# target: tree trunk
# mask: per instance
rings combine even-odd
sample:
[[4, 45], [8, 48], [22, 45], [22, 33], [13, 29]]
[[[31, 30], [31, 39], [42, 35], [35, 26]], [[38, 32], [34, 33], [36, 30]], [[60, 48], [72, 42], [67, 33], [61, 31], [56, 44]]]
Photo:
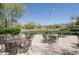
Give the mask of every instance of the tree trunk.
[[5, 20], [5, 25], [6, 29], [8, 25], [8, 22], [6, 18]]

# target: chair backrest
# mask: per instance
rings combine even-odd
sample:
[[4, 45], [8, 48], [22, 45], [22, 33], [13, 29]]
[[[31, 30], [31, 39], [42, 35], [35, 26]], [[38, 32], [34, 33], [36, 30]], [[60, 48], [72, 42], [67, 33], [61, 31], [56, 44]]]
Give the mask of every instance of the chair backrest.
[[57, 39], [57, 36], [54, 36], [50, 34], [47, 34], [43, 35], [43, 38], [45, 42], [49, 42], [50, 40], [51, 43], [55, 43]]

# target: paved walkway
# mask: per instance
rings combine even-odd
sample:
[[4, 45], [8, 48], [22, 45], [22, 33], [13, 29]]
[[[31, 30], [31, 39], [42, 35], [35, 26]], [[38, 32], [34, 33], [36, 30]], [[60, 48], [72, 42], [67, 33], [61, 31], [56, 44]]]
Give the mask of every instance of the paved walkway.
[[32, 41], [32, 45], [29, 50], [29, 52], [28, 50], [29, 55], [60, 55], [64, 53], [70, 52], [74, 53], [79, 54], [79, 48], [75, 48], [71, 47], [75, 45], [74, 44], [78, 43], [78, 40], [76, 36], [68, 36], [61, 38], [59, 38], [59, 41], [57, 43], [53, 44], [51, 44], [51, 45], [47, 43], [43, 43], [42, 40], [43, 40], [43, 36], [41, 35], [34, 35], [34, 37]]

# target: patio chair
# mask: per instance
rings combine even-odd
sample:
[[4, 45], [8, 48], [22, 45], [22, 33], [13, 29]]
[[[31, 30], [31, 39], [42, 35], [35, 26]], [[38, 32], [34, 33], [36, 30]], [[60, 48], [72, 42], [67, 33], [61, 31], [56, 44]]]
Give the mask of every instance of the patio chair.
[[43, 35], [43, 37], [44, 40], [42, 40], [46, 43], [56, 43], [57, 36], [54, 36], [50, 34], [47, 34]]

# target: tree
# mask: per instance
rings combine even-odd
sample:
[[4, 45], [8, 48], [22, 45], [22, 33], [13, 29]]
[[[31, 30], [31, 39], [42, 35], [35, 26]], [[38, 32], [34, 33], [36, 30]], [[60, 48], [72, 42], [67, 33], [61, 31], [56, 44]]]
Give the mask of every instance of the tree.
[[49, 30], [50, 29], [53, 29], [53, 25], [48, 25]]
[[7, 29], [8, 24], [10, 23], [11, 24], [17, 22], [16, 18], [17, 20], [17, 18], [21, 17], [22, 13], [23, 15], [24, 9], [22, 4], [14, 3], [0, 3], [0, 17], [1, 19], [0, 20], [3, 21], [4, 24]]
[[77, 16], [76, 19], [77, 19], [76, 24], [79, 25], [79, 16]]
[[79, 16], [75, 16], [77, 17], [72, 17], [72, 20], [76, 20], [75, 21], [71, 23], [71, 29], [74, 30], [78, 30], [79, 28]]
[[37, 25], [33, 22], [28, 22], [28, 23], [24, 25], [25, 29], [35, 29], [33, 28]]
[[16, 28], [20, 28], [21, 30], [22, 26], [20, 23], [15, 23], [17, 24], [13, 24], [11, 27], [9, 24], [9, 27]]

